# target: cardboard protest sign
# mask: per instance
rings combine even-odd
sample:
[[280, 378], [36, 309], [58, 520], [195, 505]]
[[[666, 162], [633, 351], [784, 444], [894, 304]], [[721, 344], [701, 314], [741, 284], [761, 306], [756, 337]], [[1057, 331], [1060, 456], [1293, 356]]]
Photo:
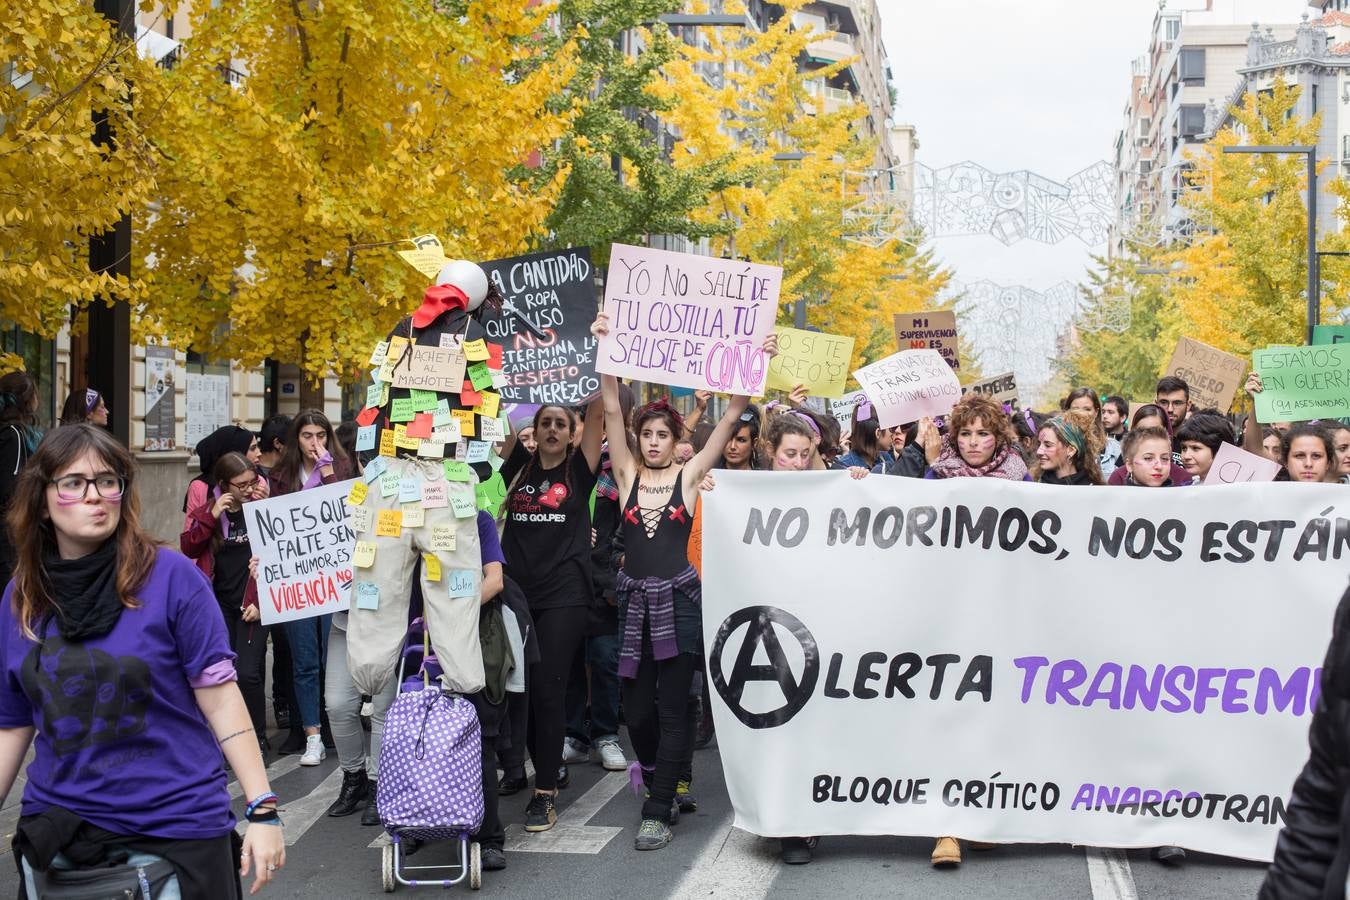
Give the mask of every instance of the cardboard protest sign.
[[725, 259], [613, 244], [603, 306], [609, 317], [610, 333], [600, 341], [596, 371], [650, 383], [753, 396], [763, 394], [769, 362], [761, 346], [775, 323], [781, 286], [781, 268]]
[[259, 558], [257, 584], [262, 624], [268, 625], [349, 610], [356, 538], [349, 524], [346, 501], [358, 480], [352, 479], [244, 504], [251, 553]]
[[1256, 420], [1262, 423], [1350, 417], [1350, 344], [1329, 344], [1304, 347], [1274, 347], [1253, 352], [1254, 368], [1262, 378], [1263, 390], [1255, 395]]
[[933, 349], [939, 351], [952, 371], [960, 371], [955, 311], [921, 311], [910, 313], [898, 313], [893, 317], [898, 349]]
[[770, 361], [767, 388], [790, 391], [798, 384], [804, 384], [812, 397], [835, 398], [843, 394], [848, 375], [848, 367], [853, 354], [854, 338], [780, 326], [777, 330], [780, 353]]
[[1011, 372], [962, 386], [962, 394], [970, 392], [987, 396], [995, 402], [1008, 405], [1014, 408], [1018, 406], [1018, 391], [1015, 374]]
[[467, 363], [462, 349], [457, 343], [447, 347], [435, 347], [427, 345], [410, 345], [393, 364], [393, 385], [399, 388], [458, 394], [462, 388]]
[[1350, 343], [1350, 325], [1320, 325], [1314, 327], [1312, 345], [1318, 345]]
[[1227, 442], [1221, 444], [1212, 462], [1211, 467], [1203, 482], [1204, 485], [1245, 483], [1273, 481], [1280, 470], [1279, 464], [1263, 456], [1256, 455]]
[[[841, 472], [720, 472], [704, 506], [702, 625], [713, 716], [736, 826], [754, 835], [960, 835], [971, 840], [1143, 848], [1165, 844], [1251, 860], [1271, 860], [1292, 786], [1308, 757], [1308, 729], [1318, 702], [1328, 623], [1345, 586], [1346, 555], [1331, 552], [1328, 536], [1349, 525], [1340, 485], [1247, 484], [1188, 491], [1091, 491], [986, 478], [852, 480]], [[829, 573], [829, 590], [809, 589], [824, 571]], [[903, 590], [879, 590], [901, 574]], [[1270, 525], [1282, 526], [1283, 540], [1271, 539]]]
[[948, 414], [961, 397], [959, 380], [937, 350], [905, 350], [856, 371], [854, 376], [876, 408], [879, 424], [883, 428], [914, 422], [926, 416], [940, 416]]
[[1246, 361], [1240, 357], [1227, 353], [1195, 340], [1183, 336], [1179, 338], [1173, 354], [1164, 371], [1164, 375], [1179, 377], [1188, 384], [1192, 409], [1215, 408], [1225, 414], [1230, 408], [1237, 391], [1245, 381], [1247, 370]]
[[504, 309], [484, 313], [483, 323], [489, 339], [503, 345], [501, 369], [506, 379], [500, 388], [501, 400], [514, 403], [580, 405], [599, 391], [599, 379], [595, 372], [596, 340], [589, 332], [598, 308], [589, 248], [570, 249], [538, 253], [483, 263], [483, 268], [504, 297]]

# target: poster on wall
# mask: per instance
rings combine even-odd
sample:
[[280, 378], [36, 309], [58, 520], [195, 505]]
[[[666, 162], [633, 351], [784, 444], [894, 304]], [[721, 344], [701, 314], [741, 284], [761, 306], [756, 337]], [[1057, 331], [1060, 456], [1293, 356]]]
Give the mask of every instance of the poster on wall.
[[217, 429], [229, 423], [230, 377], [225, 375], [188, 374], [186, 389], [186, 417], [185, 444], [193, 449], [199, 441]]
[[145, 435], [144, 450], [151, 452], [170, 451], [175, 449], [176, 392], [174, 383], [175, 353], [172, 348], [147, 345], [145, 363]]

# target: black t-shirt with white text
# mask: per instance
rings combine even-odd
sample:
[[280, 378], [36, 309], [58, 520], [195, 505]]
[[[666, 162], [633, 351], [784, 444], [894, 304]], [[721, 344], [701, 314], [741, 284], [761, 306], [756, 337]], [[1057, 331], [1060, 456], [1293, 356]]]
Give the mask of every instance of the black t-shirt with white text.
[[506, 561], [505, 572], [520, 586], [534, 609], [586, 606], [592, 603], [590, 499], [597, 481], [597, 473], [591, 471], [583, 453], [573, 450], [568, 461], [548, 469], [542, 468], [536, 458], [530, 466], [532, 454], [518, 443], [500, 471], [504, 481], [510, 485], [520, 471], [529, 469], [505, 498], [506, 520], [502, 543]]

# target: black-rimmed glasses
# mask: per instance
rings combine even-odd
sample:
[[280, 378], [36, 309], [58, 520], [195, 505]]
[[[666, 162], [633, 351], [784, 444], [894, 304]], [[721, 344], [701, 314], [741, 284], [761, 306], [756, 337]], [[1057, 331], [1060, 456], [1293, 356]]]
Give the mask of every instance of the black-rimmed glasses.
[[83, 475], [67, 475], [50, 481], [57, 489], [58, 496], [65, 500], [81, 500], [87, 496], [88, 487], [92, 484], [100, 497], [111, 500], [120, 499], [125, 491], [126, 481], [124, 477], [110, 473], [102, 473], [91, 478]]

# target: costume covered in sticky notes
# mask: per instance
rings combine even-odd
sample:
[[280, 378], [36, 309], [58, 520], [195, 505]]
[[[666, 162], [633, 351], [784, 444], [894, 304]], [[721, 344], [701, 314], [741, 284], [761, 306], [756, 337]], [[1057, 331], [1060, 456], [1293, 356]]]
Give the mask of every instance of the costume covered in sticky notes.
[[496, 387], [501, 380], [501, 349], [487, 344], [478, 316], [483, 305], [498, 300], [483, 270], [471, 261], [449, 261], [426, 291], [421, 306], [376, 347], [371, 358], [375, 379], [359, 420], [363, 426], [376, 425], [379, 453], [366, 468], [366, 489], [349, 497], [357, 543], [353, 597], [348, 630], [348, 660], [354, 684], [362, 695], [375, 695], [394, 674], [406, 629], [412, 577], [419, 557], [426, 621], [446, 689], [469, 694], [484, 688], [484, 672], [478, 632], [481, 561], [477, 526], [478, 484], [491, 476], [492, 442], [505, 439]]

